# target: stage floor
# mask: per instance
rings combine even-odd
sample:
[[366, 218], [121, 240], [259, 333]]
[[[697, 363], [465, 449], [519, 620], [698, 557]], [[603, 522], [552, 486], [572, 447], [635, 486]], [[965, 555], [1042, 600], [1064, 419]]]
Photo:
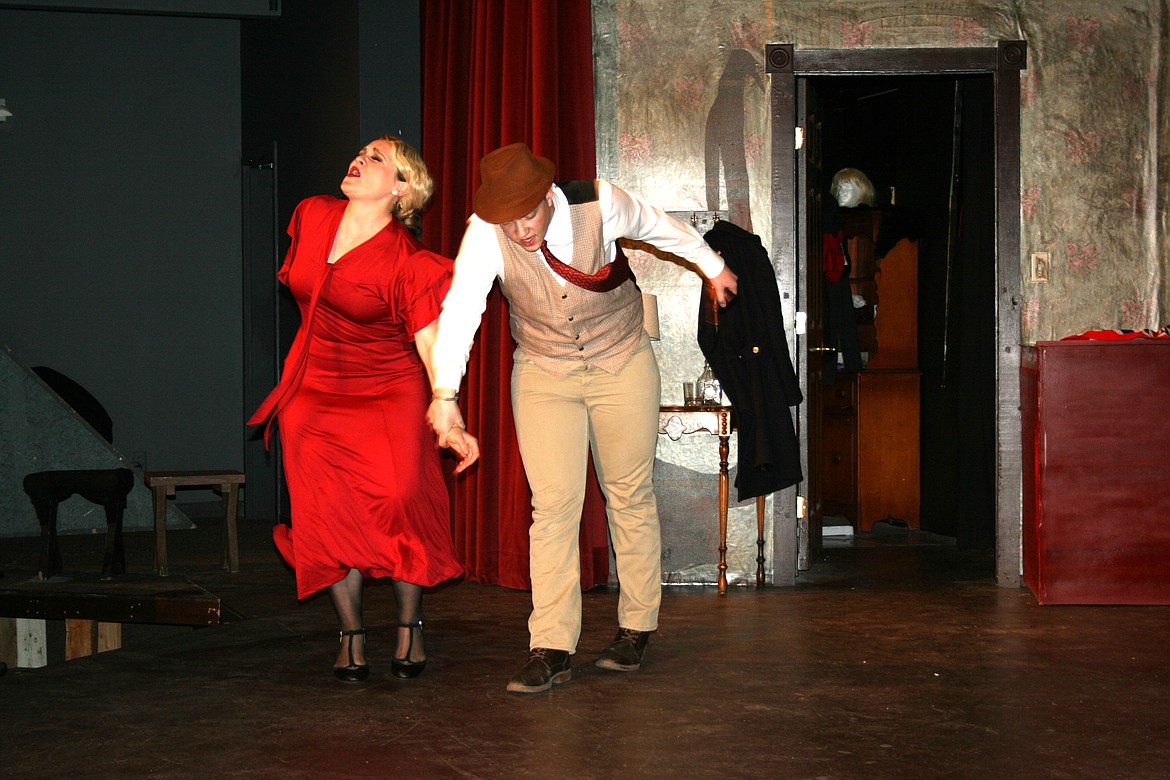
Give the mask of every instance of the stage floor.
[[[276, 559], [267, 524], [241, 522], [241, 572], [233, 576], [220, 569], [222, 520], [193, 513], [198, 529], [169, 532], [172, 574], [221, 597], [223, 624], [202, 628], [125, 625], [120, 650], [35, 669], [10, 669], [0, 680], [0, 775], [6, 778], [247, 777], [318, 778], [1066, 778], [1158, 777], [1170, 774], [1170, 677], [1164, 655], [1170, 640], [1170, 610], [1163, 607], [1040, 607], [1027, 590], [996, 587], [992, 553], [959, 552], [947, 539], [915, 533], [827, 542], [824, 558], [792, 588], [733, 588], [721, 598], [714, 587], [669, 587], [642, 670], [626, 674], [601, 671], [591, 663], [615, 633], [616, 590], [604, 587], [584, 595], [584, 629], [570, 682], [533, 697], [508, 694], [504, 684], [526, 659], [529, 593], [463, 581], [438, 588], [424, 599], [429, 667], [416, 681], [391, 677], [394, 609], [391, 587], [369, 587], [366, 608], [372, 677], [366, 685], [344, 686], [331, 676], [338, 629], [327, 597], [296, 602], [291, 573]], [[13, 583], [36, 571], [37, 539], [0, 540], [0, 583]], [[101, 567], [102, 536], [63, 537], [66, 570]], [[128, 533], [127, 560], [131, 572], [150, 572], [151, 534]]]

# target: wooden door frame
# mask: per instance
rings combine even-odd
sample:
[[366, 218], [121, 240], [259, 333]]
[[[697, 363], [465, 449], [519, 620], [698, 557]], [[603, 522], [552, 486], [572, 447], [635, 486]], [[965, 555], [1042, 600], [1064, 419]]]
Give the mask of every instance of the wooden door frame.
[[[997, 398], [996, 449], [996, 578], [1001, 587], [1021, 587], [1022, 489], [1022, 452], [1019, 378], [1021, 345], [1020, 198], [1020, 73], [1026, 66], [1026, 41], [1000, 41], [996, 47], [881, 49], [798, 49], [792, 44], [767, 44], [765, 63], [771, 82], [772, 139], [772, 247], [782, 299], [794, 301], [800, 312], [804, 293], [796, 258], [799, 225], [795, 134], [796, 78], [837, 75], [941, 75], [990, 74], [994, 77], [995, 128], [995, 233], [997, 353], [995, 385]], [[773, 584], [793, 584], [796, 574], [797, 511], [777, 500], [774, 515]], [[795, 354], [802, 390], [806, 390], [808, 351], [799, 334]], [[807, 458], [807, 407], [798, 406], [797, 425], [803, 458]]]

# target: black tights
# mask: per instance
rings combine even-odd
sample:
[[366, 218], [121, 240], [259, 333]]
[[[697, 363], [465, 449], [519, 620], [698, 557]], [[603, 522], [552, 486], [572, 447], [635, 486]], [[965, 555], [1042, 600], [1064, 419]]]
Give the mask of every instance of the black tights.
[[401, 660], [420, 661], [425, 659], [422, 632], [418, 627], [410, 628], [422, 620], [421, 604], [423, 588], [419, 585], [396, 580], [393, 582], [398, 608], [398, 620], [397, 643], [395, 657]]
[[[363, 628], [362, 603], [364, 579], [360, 571], [352, 568], [345, 577], [329, 587], [330, 596], [342, 630], [354, 630]], [[342, 636], [336, 666], [345, 666], [349, 664], [351, 642], [353, 646], [352, 658], [356, 664], [365, 664], [365, 636]]]
[[[421, 629], [401, 628], [401, 624], [414, 625], [422, 618], [421, 606], [423, 589], [420, 585], [394, 580], [393, 585], [398, 606], [397, 621], [398, 627], [395, 658], [417, 661], [425, 659]], [[342, 630], [355, 630], [363, 627], [362, 602], [364, 586], [364, 578], [359, 570], [351, 569], [347, 575], [328, 589]], [[354, 658], [357, 663], [365, 663], [365, 640], [359, 636], [354, 646]], [[338, 655], [338, 665], [348, 664], [348, 650], [351, 637], [343, 637]]]

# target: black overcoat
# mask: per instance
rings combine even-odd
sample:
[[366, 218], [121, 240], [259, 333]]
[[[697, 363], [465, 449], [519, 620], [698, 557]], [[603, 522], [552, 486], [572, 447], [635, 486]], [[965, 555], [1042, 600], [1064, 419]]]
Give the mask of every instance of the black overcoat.
[[738, 294], [731, 304], [719, 311], [718, 326], [709, 321], [710, 299], [705, 285], [698, 320], [698, 344], [734, 408], [738, 438], [738, 471], [735, 482], [740, 501], [780, 490], [802, 481], [799, 446], [790, 408], [803, 400], [788, 348], [778, 287], [773, 268], [759, 237], [727, 221], [720, 221], [703, 237], [738, 277]]

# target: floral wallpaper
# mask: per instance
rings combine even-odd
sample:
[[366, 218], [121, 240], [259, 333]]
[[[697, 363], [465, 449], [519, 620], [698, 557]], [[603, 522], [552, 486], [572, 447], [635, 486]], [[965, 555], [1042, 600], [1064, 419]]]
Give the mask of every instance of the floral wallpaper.
[[[595, 0], [596, 19], [610, 20], [612, 35], [598, 41], [615, 49], [613, 74], [597, 74], [615, 79], [609, 111], [599, 104], [598, 125], [617, 140], [600, 161], [601, 173], [670, 210], [707, 209], [703, 140], [708, 114], [719, 95], [731, 53], [746, 52], [755, 61], [757, 78], [745, 78], [741, 88], [745, 108], [744, 149], [753, 229], [769, 244], [769, 102], [762, 55], [767, 42], [790, 42], [801, 48], [995, 46], [998, 40], [1021, 39], [1028, 42], [1028, 68], [1022, 72], [1021, 261], [1022, 341], [1032, 343], [1101, 328], [1158, 328], [1170, 322], [1170, 299], [1166, 287], [1170, 248], [1166, 240], [1170, 159], [1170, 66], [1166, 29], [1170, 0], [980, 0], [806, 0], [801, 3], [753, 0], [678, 3], [671, 0]], [[1030, 252], [1050, 252], [1050, 282], [1030, 282]]]
[[[1029, 344], [1098, 329], [1157, 328], [1170, 324], [1168, 213], [1170, 206], [1170, 53], [1167, 49], [1170, 0], [716, 0], [682, 3], [673, 0], [594, 0], [599, 174], [682, 216], [713, 209], [756, 232], [770, 248], [770, 99], [763, 58], [766, 43], [792, 43], [798, 48], [994, 47], [1000, 40], [1026, 40], [1028, 67], [1021, 72], [1021, 342]], [[703, 362], [694, 337], [700, 281], [694, 271], [635, 250], [629, 253], [641, 287], [658, 298], [662, 340], [655, 345], [663, 377], [663, 403], [680, 403], [679, 383], [698, 374]], [[742, 153], [721, 161], [726, 171], [742, 169], [742, 181], [711, 181], [707, 122], [721, 100], [743, 108]], [[659, 462], [680, 493], [694, 495], [695, 480], [718, 469], [710, 446], [684, 439], [659, 443]], [[755, 566], [755, 514], [751, 505], [735, 506], [733, 489], [728, 572], [733, 582], [750, 578]], [[683, 533], [670, 527], [696, 511], [671, 513], [672, 489], [662, 490], [665, 545]], [[1031, 282], [1031, 252], [1050, 253], [1049, 282]], [[681, 562], [679, 580], [710, 581], [710, 552], [693, 552], [705, 561], [689, 573]], [[771, 257], [778, 267], [792, 258]], [[707, 519], [685, 521], [703, 527]]]

